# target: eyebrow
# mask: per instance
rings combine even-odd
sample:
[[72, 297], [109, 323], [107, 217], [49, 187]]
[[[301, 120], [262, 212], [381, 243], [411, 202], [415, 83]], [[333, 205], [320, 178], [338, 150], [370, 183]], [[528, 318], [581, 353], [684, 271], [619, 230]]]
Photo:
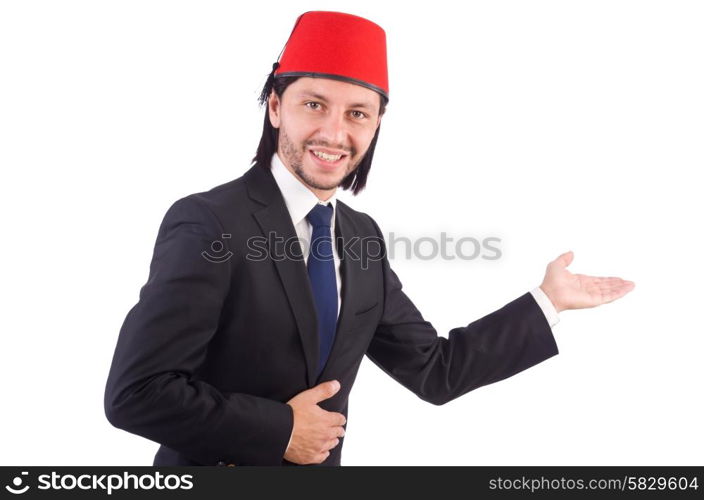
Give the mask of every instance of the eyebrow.
[[[324, 96], [310, 91], [304, 91], [299, 94], [300, 97], [311, 97], [327, 103], [328, 101]], [[374, 109], [370, 103], [366, 102], [361, 102], [357, 103], [350, 104], [350, 107], [357, 108], [362, 108], [372, 110]]]

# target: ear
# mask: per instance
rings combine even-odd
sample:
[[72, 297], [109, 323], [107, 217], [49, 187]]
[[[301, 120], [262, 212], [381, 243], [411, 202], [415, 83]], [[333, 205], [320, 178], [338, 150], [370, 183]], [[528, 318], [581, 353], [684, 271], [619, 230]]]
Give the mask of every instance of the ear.
[[273, 90], [272, 90], [269, 96], [268, 103], [269, 119], [273, 128], [279, 128], [281, 120], [280, 115], [281, 102], [280, 99]]

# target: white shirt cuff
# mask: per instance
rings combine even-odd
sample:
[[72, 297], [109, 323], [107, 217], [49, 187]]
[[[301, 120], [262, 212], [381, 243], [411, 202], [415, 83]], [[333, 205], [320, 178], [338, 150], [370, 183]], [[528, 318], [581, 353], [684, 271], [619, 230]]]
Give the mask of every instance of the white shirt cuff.
[[288, 446], [289, 448], [292, 439], [293, 433], [293, 429], [292, 429], [288, 444], [287, 445], [284, 455], [288, 450]]
[[530, 291], [539, 306], [543, 312], [551, 328], [555, 326], [559, 321], [559, 315], [551, 301], [548, 297], [542, 290], [539, 286]]

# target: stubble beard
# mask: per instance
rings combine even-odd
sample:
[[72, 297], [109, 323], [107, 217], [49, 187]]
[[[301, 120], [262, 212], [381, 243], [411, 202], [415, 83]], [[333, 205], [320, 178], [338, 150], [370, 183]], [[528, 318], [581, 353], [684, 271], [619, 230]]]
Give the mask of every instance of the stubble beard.
[[[341, 176], [339, 180], [326, 183], [322, 183], [306, 173], [303, 168], [303, 155], [307, 154], [305, 146], [301, 150], [297, 149], [284, 130], [280, 127], [279, 136], [279, 143], [283, 154], [288, 163], [297, 176], [305, 182], [309, 186], [315, 189], [328, 190], [339, 187], [345, 178], [356, 169], [361, 161], [361, 158], [354, 162], [350, 162], [345, 173]], [[350, 157], [354, 156], [351, 153]]]

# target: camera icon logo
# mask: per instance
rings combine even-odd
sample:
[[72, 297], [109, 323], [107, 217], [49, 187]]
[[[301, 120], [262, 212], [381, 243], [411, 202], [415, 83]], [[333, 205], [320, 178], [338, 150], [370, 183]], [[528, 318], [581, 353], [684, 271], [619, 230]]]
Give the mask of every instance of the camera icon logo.
[[[206, 250], [201, 252], [202, 257], [206, 260], [213, 263], [223, 263], [228, 261], [232, 257], [233, 253], [232, 251], [222, 252], [225, 248], [223, 242], [219, 240], [214, 240], [211, 244], [210, 250], [212, 250], [212, 253]], [[233, 235], [225, 233], [220, 236], [224, 239], [230, 239]]]
[[29, 490], [29, 484], [22, 487], [23, 479], [21, 476], [25, 476], [29, 475], [27, 471], [22, 471], [20, 476], [16, 476], [12, 481], [13, 486], [7, 485], [5, 486], [6, 490], [13, 494], [23, 494]]

